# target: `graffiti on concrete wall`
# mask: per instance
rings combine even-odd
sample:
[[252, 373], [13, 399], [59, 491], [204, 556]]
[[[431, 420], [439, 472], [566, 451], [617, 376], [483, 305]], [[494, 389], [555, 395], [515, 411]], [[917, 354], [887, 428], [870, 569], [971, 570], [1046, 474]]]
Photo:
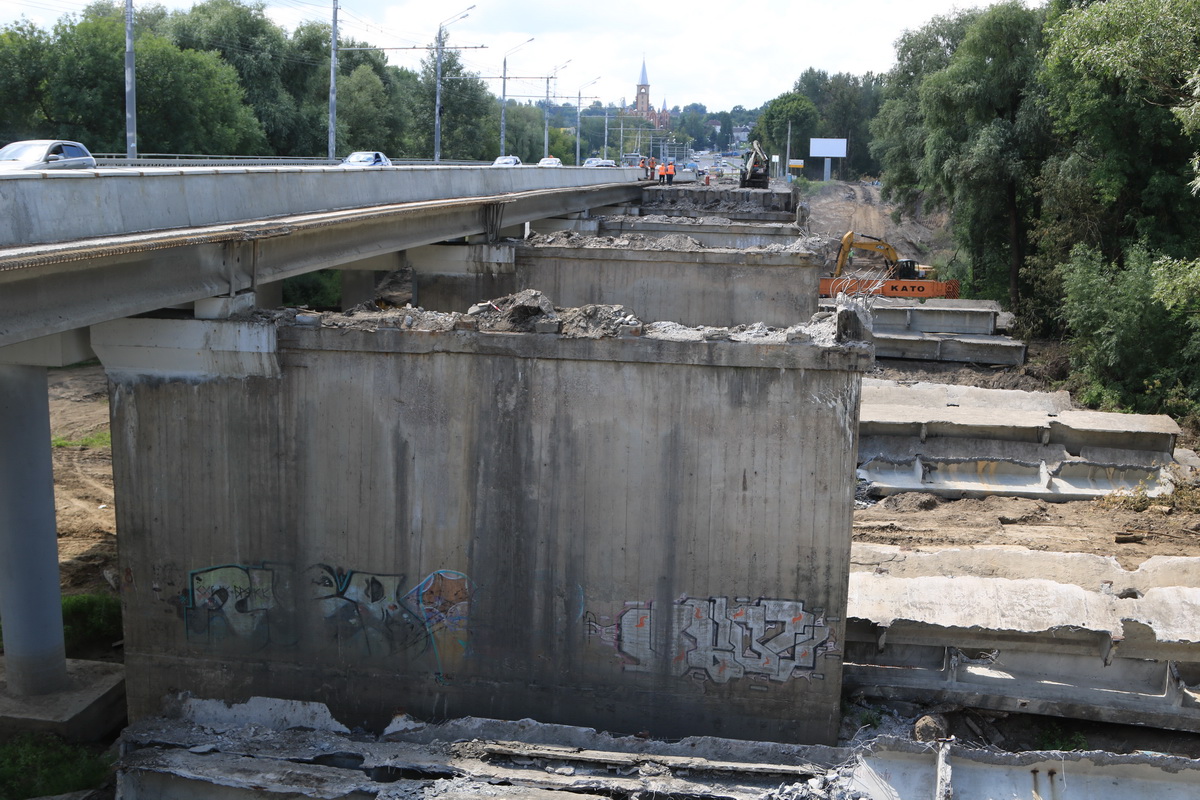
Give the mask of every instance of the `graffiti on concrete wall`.
[[615, 647], [627, 672], [659, 672], [665, 668], [669, 673], [722, 684], [741, 678], [780, 683], [795, 678], [822, 679], [819, 660], [823, 655], [839, 653], [831, 623], [819, 610], [806, 611], [802, 601], [790, 600], [735, 598], [732, 603], [725, 597], [702, 599], [682, 597], [665, 608], [651, 602], [629, 602], [610, 625], [594, 618], [588, 620], [589, 634]]
[[410, 585], [403, 574], [374, 573], [317, 563], [303, 572], [298, 598], [292, 595], [288, 569], [268, 566], [225, 565], [190, 571], [187, 588], [179, 599], [190, 640], [229, 647], [256, 648], [272, 644], [295, 644], [303, 630], [320, 646], [332, 644], [340, 656], [373, 657], [432, 654], [439, 673], [468, 653], [467, 623], [474, 586], [464, 573], [441, 569]]
[[265, 645], [271, 638], [271, 611], [276, 605], [275, 570], [267, 565], [257, 566], [223, 565], [189, 572], [187, 588], [181, 599], [189, 639], [213, 642], [235, 640], [252, 647]]
[[437, 570], [405, 591], [405, 575], [349, 571], [321, 563], [306, 570], [310, 599], [316, 602], [329, 634], [343, 652], [350, 648], [365, 656], [385, 656], [405, 652], [431, 651], [440, 662], [449, 648], [465, 652], [467, 647], [466, 631], [473, 586], [464, 573], [448, 570]]

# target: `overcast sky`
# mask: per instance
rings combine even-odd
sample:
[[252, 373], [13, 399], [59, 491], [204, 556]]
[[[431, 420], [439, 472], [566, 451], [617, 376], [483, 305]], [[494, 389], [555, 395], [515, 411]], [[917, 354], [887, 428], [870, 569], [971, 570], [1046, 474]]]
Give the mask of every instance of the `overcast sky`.
[[[477, 0], [465, 18], [447, 24], [449, 45], [485, 47], [460, 51], [466, 67], [484, 76], [500, 76], [506, 52], [520, 47], [508, 56], [507, 94], [523, 101], [546, 94], [545, 77], [566, 62], [551, 86], [552, 95], [575, 102], [582, 89], [583, 103], [632, 104], [644, 56], [654, 107], [702, 103], [711, 111], [727, 110], [738, 104], [752, 109], [788, 90], [806, 68], [857, 74], [886, 72], [894, 63], [894, 42], [907, 29], [919, 28], [932, 17], [960, 9], [991, 4], [981, 0], [761, 0], [744, 5], [700, 0], [662, 4], [616, 0], [601, 3], [537, 0]], [[434, 42], [439, 24], [453, 19], [472, 5], [472, 0], [429, 1], [339, 0], [339, 27], [343, 35], [381, 47], [420, 47]], [[83, 9], [86, 0], [0, 0], [0, 25], [25, 16], [48, 30], [60, 16]], [[289, 31], [306, 19], [330, 20], [333, 1], [267, 0], [267, 14]], [[417, 70], [424, 50], [390, 50], [389, 62]], [[190, 8], [192, 0], [163, 0], [168, 8]], [[488, 80], [497, 96], [501, 93], [501, 80]]]

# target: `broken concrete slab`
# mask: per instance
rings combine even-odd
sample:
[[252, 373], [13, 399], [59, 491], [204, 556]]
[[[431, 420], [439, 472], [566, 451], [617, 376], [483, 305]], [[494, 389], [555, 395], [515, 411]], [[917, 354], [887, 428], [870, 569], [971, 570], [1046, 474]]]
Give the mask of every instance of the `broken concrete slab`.
[[953, 498], [1002, 494], [1057, 500], [1094, 498], [1116, 491], [1146, 491], [1154, 496], [1172, 491], [1172, 456], [1179, 426], [1166, 415], [1128, 415], [1074, 409], [1066, 392], [1048, 394], [922, 383], [910, 385], [864, 378], [859, 447], [860, 477], [872, 483], [871, 492], [877, 496], [907, 491], [926, 491]]
[[89, 742], [104, 738], [119, 727], [125, 720], [125, 689], [123, 664], [68, 659], [66, 665], [69, 684], [67, 689], [47, 694], [16, 697], [7, 692], [4, 682], [4, 659], [0, 655], [0, 740], [25, 732], [48, 732], [70, 741]]
[[[982, 301], [932, 298], [924, 301], [879, 296], [873, 298], [870, 307], [875, 332], [908, 332], [962, 334], [989, 336], [996, 334], [999, 305], [993, 301]], [[834, 306], [832, 300], [821, 300], [821, 308]]]
[[876, 357], [919, 360], [952, 361], [985, 364], [1016, 366], [1023, 364], [1025, 360], [1026, 347], [1023, 342], [1006, 336], [987, 336], [962, 334], [925, 333], [918, 331], [906, 331], [882, 329], [876, 332]]
[[976, 707], [1200, 731], [1200, 588], [1194, 586], [1200, 558], [1154, 559], [1137, 571], [1123, 571], [1114, 559], [998, 548], [912, 553], [888, 546], [858, 544], [853, 549], [847, 645], [846, 684], [865, 697], [955, 702]]
[[844, 747], [801, 746], [700, 737], [673, 742], [614, 736], [587, 729], [467, 718], [424, 727], [409, 741], [384, 742], [322, 731], [281, 730], [249, 722], [241, 728], [215, 730], [184, 720], [157, 719], [134, 724], [123, 734], [117, 793], [125, 800], [165, 797], [241, 800], [269, 793], [298, 797], [392, 800], [415, 797], [543, 799], [665, 795], [710, 800], [796, 800], [820, 797], [842, 800], [885, 800], [928, 796], [933, 785], [945, 787], [941, 796], [976, 797], [1065, 796], [1066, 786], [1082, 787], [1093, 800], [1149, 796], [1166, 800], [1190, 800], [1200, 775], [1200, 761], [1153, 753], [1118, 755], [1096, 751], [1012, 753], [975, 749], [948, 741], [922, 743], [894, 736], [879, 736]]

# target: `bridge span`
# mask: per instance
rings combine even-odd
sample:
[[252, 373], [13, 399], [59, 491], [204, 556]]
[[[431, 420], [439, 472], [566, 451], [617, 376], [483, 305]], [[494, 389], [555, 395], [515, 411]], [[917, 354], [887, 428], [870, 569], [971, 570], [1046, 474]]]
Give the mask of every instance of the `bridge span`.
[[453, 240], [488, 242], [524, 231], [524, 223], [635, 200], [640, 194], [637, 169], [521, 168], [418, 166], [362, 170], [334, 167], [162, 168], [27, 172], [0, 177], [0, 363], [0, 612], [3, 616], [5, 661], [0, 677], [9, 696], [26, 697], [59, 693], [77, 680], [68, 675], [63, 643], [47, 393], [46, 369], [90, 358], [88, 326], [169, 307], [252, 294], [257, 305], [276, 305], [282, 279], [321, 269], [380, 270], [391, 256], [407, 248]]

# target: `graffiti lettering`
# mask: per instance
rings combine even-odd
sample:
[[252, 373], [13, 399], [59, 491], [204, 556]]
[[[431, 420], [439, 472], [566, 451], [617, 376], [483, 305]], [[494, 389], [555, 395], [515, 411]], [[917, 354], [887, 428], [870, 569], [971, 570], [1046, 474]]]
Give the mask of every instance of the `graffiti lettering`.
[[680, 598], [665, 610], [650, 603], [631, 603], [617, 618], [615, 644], [627, 671], [646, 672], [662, 670], [664, 663], [669, 671], [680, 676], [689, 675], [718, 683], [746, 677], [781, 682], [797, 677], [809, 679], [823, 677], [816, 671], [818, 654], [836, 652], [836, 644], [826, 618], [804, 609], [801, 600], [737, 599], [731, 609], [727, 597], [704, 599]]

